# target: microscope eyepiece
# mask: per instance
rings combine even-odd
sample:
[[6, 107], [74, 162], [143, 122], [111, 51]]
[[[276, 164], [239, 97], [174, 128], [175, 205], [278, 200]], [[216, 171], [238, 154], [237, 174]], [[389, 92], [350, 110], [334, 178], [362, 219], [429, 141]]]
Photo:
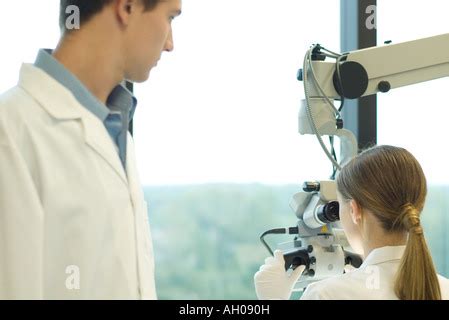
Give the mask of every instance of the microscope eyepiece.
[[325, 224], [335, 222], [339, 220], [340, 219], [339, 214], [339, 203], [336, 201], [332, 201], [328, 203], [317, 208], [317, 217], [321, 222]]

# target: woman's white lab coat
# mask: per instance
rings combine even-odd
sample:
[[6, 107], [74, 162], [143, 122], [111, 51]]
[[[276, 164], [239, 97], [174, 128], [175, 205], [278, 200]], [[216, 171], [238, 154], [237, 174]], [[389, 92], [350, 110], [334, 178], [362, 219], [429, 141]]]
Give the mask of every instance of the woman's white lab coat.
[[[398, 246], [396, 247], [385, 247], [373, 250], [368, 256], [360, 268], [346, 274], [326, 279], [312, 284], [308, 286], [301, 299], [306, 300], [316, 300], [320, 299], [339, 300], [396, 300], [398, 299], [394, 292], [394, 283], [396, 274], [400, 264], [400, 260], [405, 250], [405, 246]], [[449, 300], [449, 280], [438, 275], [443, 300]]]
[[21, 68], [19, 85], [0, 97], [0, 299], [156, 299], [153, 252], [146, 205], [136, 171], [133, 140], [128, 137], [127, 173], [123, 168], [115, 147], [102, 122], [78, 103], [69, 91], [40, 69], [25, 63]]

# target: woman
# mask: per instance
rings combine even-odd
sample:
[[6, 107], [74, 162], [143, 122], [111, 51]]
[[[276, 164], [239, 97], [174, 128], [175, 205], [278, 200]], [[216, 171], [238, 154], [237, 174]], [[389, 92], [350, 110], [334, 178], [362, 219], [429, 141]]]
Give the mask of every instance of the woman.
[[[337, 179], [337, 195], [340, 206], [340, 220], [349, 242], [354, 250], [365, 257], [364, 262], [360, 268], [348, 273], [310, 284], [301, 299], [390, 299], [413, 300], [434, 300], [449, 299], [449, 280], [437, 275], [425, 238], [420, 218], [424, 205], [427, 192], [426, 179], [418, 161], [405, 149], [389, 146], [380, 146], [365, 151], [355, 158], [343, 168]], [[256, 291], [259, 299], [289, 299], [292, 288], [304, 269], [300, 266], [292, 274], [287, 274], [283, 268], [284, 262], [282, 252], [276, 251], [274, 257], [268, 259], [255, 276]]]

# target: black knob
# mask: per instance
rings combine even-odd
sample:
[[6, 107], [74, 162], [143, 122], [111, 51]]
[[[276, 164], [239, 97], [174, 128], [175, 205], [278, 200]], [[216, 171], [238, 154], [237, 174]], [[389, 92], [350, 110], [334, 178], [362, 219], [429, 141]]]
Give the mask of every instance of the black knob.
[[316, 263], [316, 258], [315, 257], [311, 257], [310, 260], [310, 264], [313, 265]]
[[308, 253], [312, 253], [313, 251], [313, 246], [311, 245], [310, 244], [307, 248]]
[[378, 88], [380, 92], [385, 93], [389, 92], [391, 89], [391, 84], [387, 81], [382, 81], [378, 84]]
[[356, 99], [362, 97], [368, 88], [369, 80], [368, 74], [366, 70], [362, 65], [357, 62], [353, 61], [345, 61], [338, 66], [340, 73], [335, 70], [333, 77], [333, 83], [336, 90], [338, 94], [346, 98], [351, 99]]

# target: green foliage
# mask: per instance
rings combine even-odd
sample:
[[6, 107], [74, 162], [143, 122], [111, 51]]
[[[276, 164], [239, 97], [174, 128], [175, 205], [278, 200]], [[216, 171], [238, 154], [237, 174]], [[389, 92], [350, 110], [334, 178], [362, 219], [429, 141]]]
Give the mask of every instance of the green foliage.
[[449, 225], [449, 187], [443, 186], [434, 186], [429, 188], [429, 192], [427, 198], [425, 207], [422, 216], [422, 221], [424, 228], [426, 239], [431, 250], [433, 259], [438, 272], [445, 277], [449, 277], [449, 234], [446, 229]]
[[[149, 214], [155, 251], [157, 291], [160, 299], [236, 299], [243, 300], [256, 299], [252, 277], [269, 254], [259, 241], [260, 233], [272, 228], [295, 226], [296, 218], [289, 205], [292, 196], [299, 191], [299, 186], [232, 185], [224, 184], [215, 185], [203, 185], [145, 188], [145, 195], [149, 205]], [[449, 271], [446, 254], [449, 240], [444, 228], [449, 220], [447, 216], [449, 201], [449, 188], [435, 187], [430, 189], [427, 205], [423, 216], [427, 239], [434, 255], [438, 270], [443, 274]], [[272, 236], [266, 238], [273, 247], [280, 242], [291, 240], [291, 236]]]

